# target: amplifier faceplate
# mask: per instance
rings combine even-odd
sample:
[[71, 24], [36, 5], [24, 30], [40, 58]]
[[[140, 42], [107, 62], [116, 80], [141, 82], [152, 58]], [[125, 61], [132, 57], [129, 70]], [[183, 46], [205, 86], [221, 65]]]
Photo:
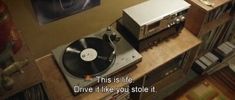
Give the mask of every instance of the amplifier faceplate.
[[160, 31], [170, 27], [181, 22], [184, 22], [185, 18], [185, 14], [187, 13], [187, 10], [190, 6], [190, 4], [189, 4], [183, 0], [149, 0], [147, 1], [134, 6], [127, 8], [123, 10], [123, 25], [139, 40], [146, 38]]
[[119, 20], [117, 23], [117, 29], [122, 35], [136, 50], [140, 52], [145, 50], [152, 46], [156, 45], [164, 40], [168, 40], [166, 39], [170, 37], [178, 36], [178, 35], [182, 29], [184, 25], [184, 23], [179, 23], [181, 24], [174, 25], [171, 27], [161, 31], [156, 34], [154, 34], [151, 36], [147, 38], [140, 40], [136, 39], [136, 37], [132, 34], [131, 34], [130, 30], [129, 30], [123, 25], [122, 20]]

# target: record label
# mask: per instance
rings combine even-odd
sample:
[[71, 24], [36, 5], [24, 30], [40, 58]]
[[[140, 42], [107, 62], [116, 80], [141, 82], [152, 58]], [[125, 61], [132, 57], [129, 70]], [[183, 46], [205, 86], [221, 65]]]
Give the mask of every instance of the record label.
[[95, 49], [91, 48], [86, 48], [88, 49], [84, 49], [81, 53], [80, 56], [83, 61], [88, 61], [86, 62], [91, 61], [92, 61], [96, 59], [97, 57], [97, 51]]

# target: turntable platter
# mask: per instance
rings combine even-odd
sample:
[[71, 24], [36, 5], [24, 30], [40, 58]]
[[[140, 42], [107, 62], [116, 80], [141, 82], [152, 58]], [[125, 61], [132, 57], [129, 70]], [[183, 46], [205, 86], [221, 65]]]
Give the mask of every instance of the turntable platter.
[[73, 75], [78, 77], [80, 78], [84, 78], [88, 76], [95, 76], [100, 74], [103, 72], [105, 72], [114, 61], [115, 56], [113, 47], [107, 42], [101, 39], [92, 37], [87, 37], [89, 38], [84, 38], [76, 41], [70, 44], [65, 50], [62, 60], [66, 70]]

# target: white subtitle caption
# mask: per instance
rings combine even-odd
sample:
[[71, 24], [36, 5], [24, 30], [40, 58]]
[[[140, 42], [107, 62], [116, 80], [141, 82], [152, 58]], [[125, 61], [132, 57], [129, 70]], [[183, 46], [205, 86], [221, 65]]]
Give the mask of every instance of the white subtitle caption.
[[[85, 88], [77, 86], [74, 86], [74, 91], [75, 93], [79, 93], [86, 92], [86, 93], [91, 92], [107, 92], [114, 93], [114, 92], [118, 94], [119, 93], [128, 92], [126, 93], [133, 92], [157, 92], [156, 88], [154, 86], [150, 87], [143, 87], [145, 86], [139, 87], [135, 86], [133, 87], [127, 87], [113, 88], [106, 86], [90, 87], [85, 87]], [[100, 83], [109, 83], [113, 82], [118, 83], [120, 82], [129, 83], [129, 84], [133, 82], [133, 79], [128, 77], [114, 78], [110, 78], [96, 77], [99, 84]]]

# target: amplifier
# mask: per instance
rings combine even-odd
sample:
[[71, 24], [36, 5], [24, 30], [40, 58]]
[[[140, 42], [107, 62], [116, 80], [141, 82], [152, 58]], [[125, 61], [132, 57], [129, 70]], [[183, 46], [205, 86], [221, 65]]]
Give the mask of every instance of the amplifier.
[[144, 39], [158, 33], [159, 32], [167, 28], [169, 28], [176, 25], [181, 23], [185, 21], [185, 16], [190, 6], [190, 4], [189, 4], [183, 0], [148, 0], [148, 1], [141, 3], [131, 7], [127, 8], [123, 10], [123, 15], [122, 17], [123, 21], [123, 25], [139, 40]]
[[117, 29], [122, 35], [136, 50], [140, 52], [145, 50], [148, 49], [148, 48], [158, 44], [158, 43], [164, 41], [162, 40], [167, 40], [168, 38], [172, 38], [178, 36], [178, 35], [182, 29], [184, 25], [182, 24], [184, 23], [176, 24], [174, 25], [169, 28], [163, 30], [159, 32], [157, 33], [159, 34], [155, 34], [150, 37], [144, 38], [146, 39], [139, 40], [132, 34], [131, 34], [130, 30], [127, 29], [123, 24], [122, 19], [117, 22]]

